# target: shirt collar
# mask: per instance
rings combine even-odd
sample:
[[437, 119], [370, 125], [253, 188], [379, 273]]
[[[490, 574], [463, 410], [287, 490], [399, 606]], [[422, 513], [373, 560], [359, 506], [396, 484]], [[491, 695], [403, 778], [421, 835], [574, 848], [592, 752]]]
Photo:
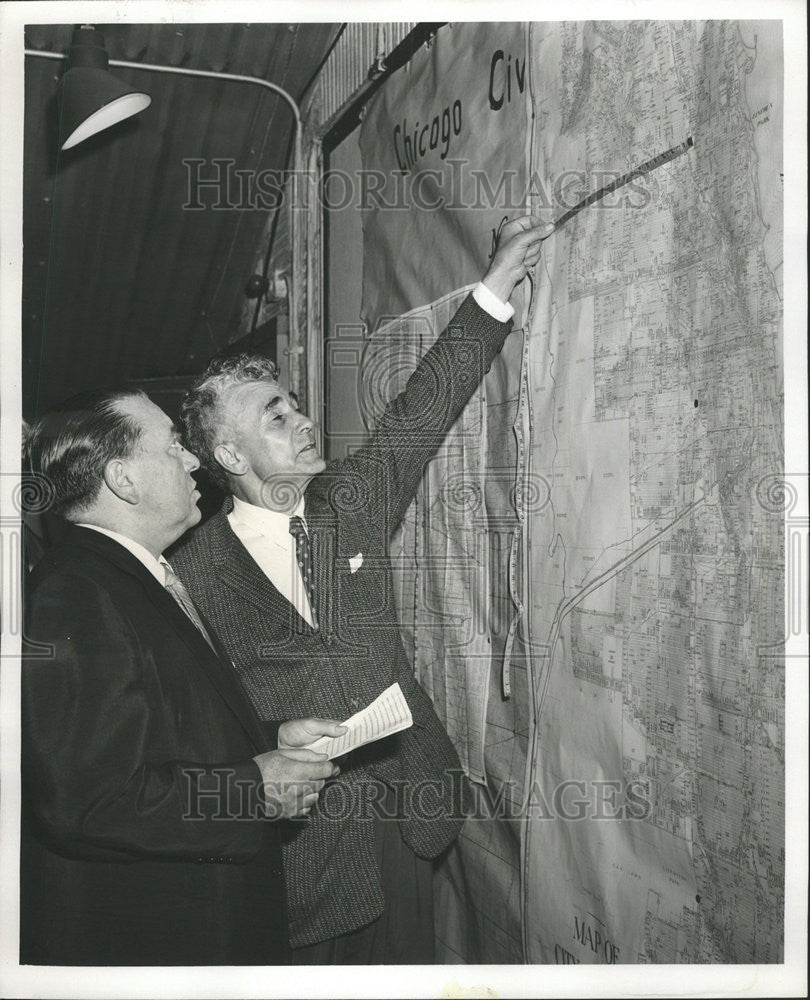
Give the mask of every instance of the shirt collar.
[[262, 533], [271, 537], [289, 537], [290, 521], [291, 516], [300, 516], [304, 521], [304, 511], [305, 503], [303, 495], [293, 511], [289, 514], [257, 506], [242, 500], [234, 495], [232, 516], [246, 526], [254, 528]]
[[142, 545], [138, 542], [120, 533], [95, 525], [87, 523], [77, 523], [77, 526], [89, 529], [106, 535], [123, 546], [157, 579], [161, 586], [165, 586], [166, 576], [163, 566], [168, 564], [161, 554], [159, 560]]

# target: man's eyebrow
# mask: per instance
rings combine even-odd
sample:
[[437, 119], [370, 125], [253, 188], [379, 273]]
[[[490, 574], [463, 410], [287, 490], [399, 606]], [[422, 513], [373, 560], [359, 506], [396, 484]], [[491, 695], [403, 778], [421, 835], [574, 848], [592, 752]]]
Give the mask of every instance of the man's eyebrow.
[[285, 401], [283, 395], [277, 395], [272, 397], [271, 397], [265, 405], [264, 410], [265, 412], [275, 408]]

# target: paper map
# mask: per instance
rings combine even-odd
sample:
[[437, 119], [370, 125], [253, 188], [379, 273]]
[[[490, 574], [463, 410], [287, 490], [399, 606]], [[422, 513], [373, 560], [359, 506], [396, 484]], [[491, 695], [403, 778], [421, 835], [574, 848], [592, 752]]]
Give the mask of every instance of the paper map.
[[[478, 811], [443, 864], [437, 897], [443, 954], [450, 961], [559, 963], [775, 963], [783, 957], [784, 827], [784, 542], [782, 334], [782, 49], [780, 21], [623, 22], [449, 25], [370, 104], [360, 139], [365, 168], [431, 170], [436, 191], [468, 165], [467, 206], [366, 212], [365, 315], [372, 327], [384, 315], [398, 386], [409, 374], [402, 358], [423, 352], [486, 265], [485, 253], [501, 220], [531, 210], [551, 220], [690, 137], [694, 145], [579, 212], [545, 242], [542, 260], [516, 300], [518, 328], [427, 473], [398, 541], [398, 593], [407, 648], [475, 784]], [[448, 155], [428, 149], [418, 162], [396, 162], [390, 141], [423, 129], [419, 109], [454, 107], [464, 104]]]
[[[533, 669], [538, 717], [526, 785], [543, 801], [525, 822], [524, 923], [529, 960], [540, 962], [776, 962], [782, 955], [784, 708], [782, 518], [766, 494], [782, 472], [781, 299], [781, 44], [779, 23], [566, 24], [533, 40], [534, 164], [545, 175], [597, 161], [622, 172], [624, 163], [691, 134], [695, 149], [646, 176], [649, 200], [642, 210], [591, 208], [547, 242], [530, 323], [531, 470], [549, 484], [549, 501], [528, 524]], [[629, 807], [633, 792], [646, 800], [635, 814]]]

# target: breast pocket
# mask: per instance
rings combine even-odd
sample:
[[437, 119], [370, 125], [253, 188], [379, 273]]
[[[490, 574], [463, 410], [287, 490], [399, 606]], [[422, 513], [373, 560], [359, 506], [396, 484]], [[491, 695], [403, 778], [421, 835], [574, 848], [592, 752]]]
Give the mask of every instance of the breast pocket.
[[338, 612], [342, 621], [349, 626], [367, 625], [375, 621], [384, 621], [393, 610], [393, 591], [390, 571], [387, 560], [364, 555], [359, 566], [355, 559], [354, 566], [349, 558], [341, 558], [338, 563], [338, 589], [339, 603]]

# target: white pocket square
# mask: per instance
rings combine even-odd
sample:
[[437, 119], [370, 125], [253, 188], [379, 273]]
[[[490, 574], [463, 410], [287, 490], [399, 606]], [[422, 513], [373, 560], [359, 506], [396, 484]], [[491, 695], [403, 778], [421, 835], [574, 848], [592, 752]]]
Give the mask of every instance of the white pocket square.
[[358, 552], [355, 556], [349, 558], [350, 573], [355, 573], [362, 566], [363, 562], [363, 556], [362, 552]]

